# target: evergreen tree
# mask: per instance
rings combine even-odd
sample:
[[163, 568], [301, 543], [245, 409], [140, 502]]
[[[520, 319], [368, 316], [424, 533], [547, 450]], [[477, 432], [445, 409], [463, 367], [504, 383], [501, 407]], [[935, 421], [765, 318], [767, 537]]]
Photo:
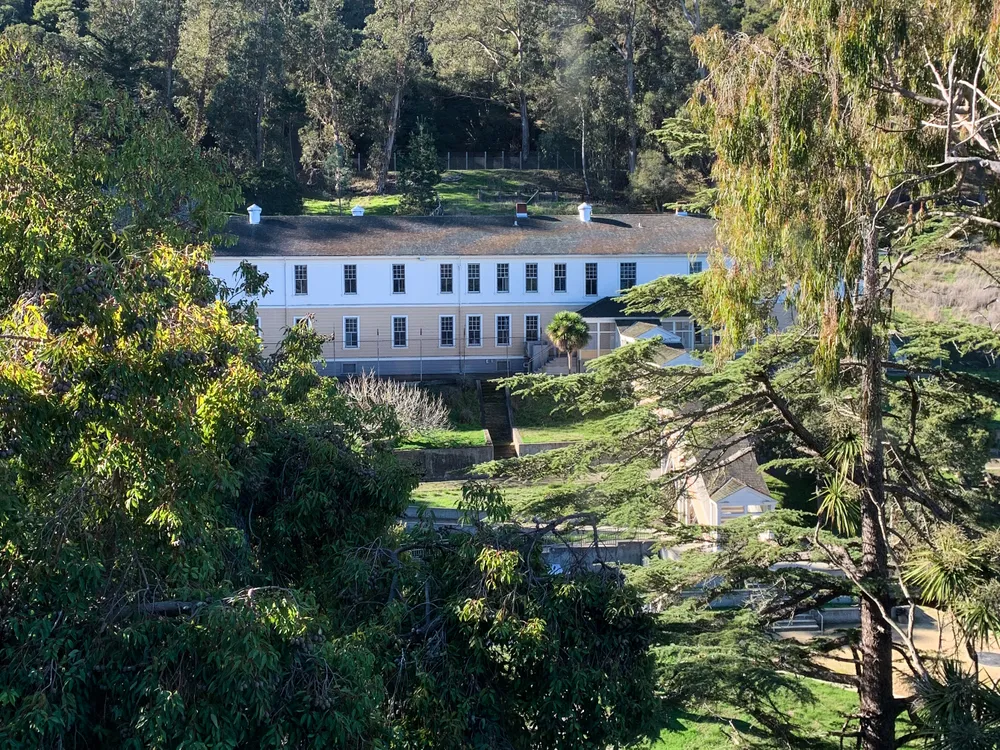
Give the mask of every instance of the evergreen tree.
[[409, 147], [399, 179], [401, 196], [398, 212], [402, 214], [419, 214], [426, 215], [432, 213], [439, 203], [436, 187], [440, 180], [440, 172], [439, 161], [433, 138], [422, 122], [411, 137]]

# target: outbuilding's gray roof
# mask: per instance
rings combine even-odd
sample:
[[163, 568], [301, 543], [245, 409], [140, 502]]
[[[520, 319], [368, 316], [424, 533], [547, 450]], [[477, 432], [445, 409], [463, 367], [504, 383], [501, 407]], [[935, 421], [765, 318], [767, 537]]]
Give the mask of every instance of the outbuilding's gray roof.
[[719, 461], [723, 466], [705, 472], [704, 479], [710, 497], [717, 502], [744, 487], [748, 487], [766, 496], [771, 496], [752, 449], [747, 440], [742, 440], [727, 449]]
[[662, 214], [624, 214], [593, 217], [591, 222], [583, 222], [576, 216], [535, 216], [514, 222], [514, 217], [501, 215], [423, 217], [359, 216], [263, 216], [259, 224], [251, 225], [245, 217], [232, 217], [226, 230], [237, 237], [235, 245], [217, 247], [216, 255], [221, 257], [410, 256], [477, 256], [500, 255], [528, 256], [565, 255], [686, 255], [708, 250], [715, 242], [715, 222], [709, 219]]

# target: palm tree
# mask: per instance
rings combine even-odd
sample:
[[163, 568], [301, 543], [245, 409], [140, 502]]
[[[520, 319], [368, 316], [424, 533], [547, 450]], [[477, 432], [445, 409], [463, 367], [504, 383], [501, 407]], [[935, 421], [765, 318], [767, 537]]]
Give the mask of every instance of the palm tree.
[[555, 314], [553, 318], [546, 328], [546, 332], [550, 340], [557, 349], [566, 353], [567, 359], [567, 373], [572, 372], [571, 357], [572, 353], [581, 349], [587, 345], [590, 339], [589, 327], [582, 317], [578, 313], [569, 311], [562, 311]]

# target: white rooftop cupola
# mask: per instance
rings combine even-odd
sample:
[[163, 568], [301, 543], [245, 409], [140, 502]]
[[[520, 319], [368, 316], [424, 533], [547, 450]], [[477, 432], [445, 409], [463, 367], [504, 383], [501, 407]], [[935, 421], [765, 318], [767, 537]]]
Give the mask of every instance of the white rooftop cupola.
[[262, 210], [260, 206], [253, 204], [247, 208], [250, 225], [256, 225], [260, 223], [261, 214]]
[[579, 204], [577, 208], [580, 221], [587, 223], [591, 222], [592, 206], [585, 201], [583, 203]]
[[360, 205], [356, 205], [351, 208], [351, 212], [352, 216], [359, 217], [364, 216], [365, 208]]

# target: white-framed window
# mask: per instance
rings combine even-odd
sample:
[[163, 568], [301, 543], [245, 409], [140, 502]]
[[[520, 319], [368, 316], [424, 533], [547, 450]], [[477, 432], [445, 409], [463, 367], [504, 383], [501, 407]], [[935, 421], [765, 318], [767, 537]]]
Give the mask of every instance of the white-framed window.
[[469, 315], [467, 318], [467, 345], [470, 347], [482, 347], [482, 315]]
[[693, 333], [693, 341], [695, 345], [698, 345], [704, 343], [704, 329], [700, 326], [698, 322], [692, 319]]
[[589, 262], [585, 264], [585, 296], [596, 296], [598, 292], [598, 268], [596, 262]]
[[262, 329], [261, 320], [260, 316], [256, 316], [255, 321], [255, 331], [258, 337], [262, 337]]
[[531, 293], [538, 291], [538, 263], [527, 263], [525, 266], [525, 291]]
[[343, 271], [344, 294], [357, 294], [357, 264], [345, 264]]
[[406, 348], [408, 344], [407, 331], [407, 316], [392, 316], [392, 348]]
[[405, 264], [392, 264], [392, 294], [405, 294], [406, 290], [405, 273]]
[[496, 289], [497, 293], [508, 293], [510, 289], [509, 263], [498, 263], [496, 267]]
[[293, 326], [305, 325], [305, 328], [312, 330], [313, 326], [313, 318], [306, 316], [297, 316], [293, 318]]
[[294, 265], [294, 291], [295, 295], [308, 295], [308, 269], [306, 265]]
[[540, 341], [540, 316], [537, 314], [529, 314], [525, 316], [525, 340], [528, 342], [536, 342]]
[[343, 320], [343, 329], [344, 333], [343, 344], [343, 349], [355, 349], [359, 348], [359, 334], [360, 330], [359, 319], [357, 316], [346, 316]]
[[665, 330], [674, 333], [681, 339], [682, 343], [685, 348], [692, 348], [695, 340], [694, 333], [694, 326], [693, 321], [689, 318], [676, 318], [672, 319], [661, 320], [661, 327]]
[[470, 293], [480, 293], [480, 265], [477, 263], [470, 263], [467, 267], [467, 291]]
[[703, 262], [699, 260], [700, 261], [689, 261], [689, 273], [694, 274], [702, 272], [703, 268]]
[[440, 265], [440, 293], [445, 294], [449, 294], [453, 293], [453, 265], [449, 263]]
[[637, 262], [620, 262], [620, 289], [623, 290], [631, 288], [637, 284]]
[[554, 263], [554, 292], [558, 293], [567, 291], [567, 263]]
[[501, 315], [497, 315], [495, 319], [496, 341], [496, 346], [509, 347], [511, 344], [511, 317], [508, 313]]
[[439, 346], [442, 348], [453, 348], [455, 345], [455, 317], [451, 315], [444, 315], [439, 317]]

